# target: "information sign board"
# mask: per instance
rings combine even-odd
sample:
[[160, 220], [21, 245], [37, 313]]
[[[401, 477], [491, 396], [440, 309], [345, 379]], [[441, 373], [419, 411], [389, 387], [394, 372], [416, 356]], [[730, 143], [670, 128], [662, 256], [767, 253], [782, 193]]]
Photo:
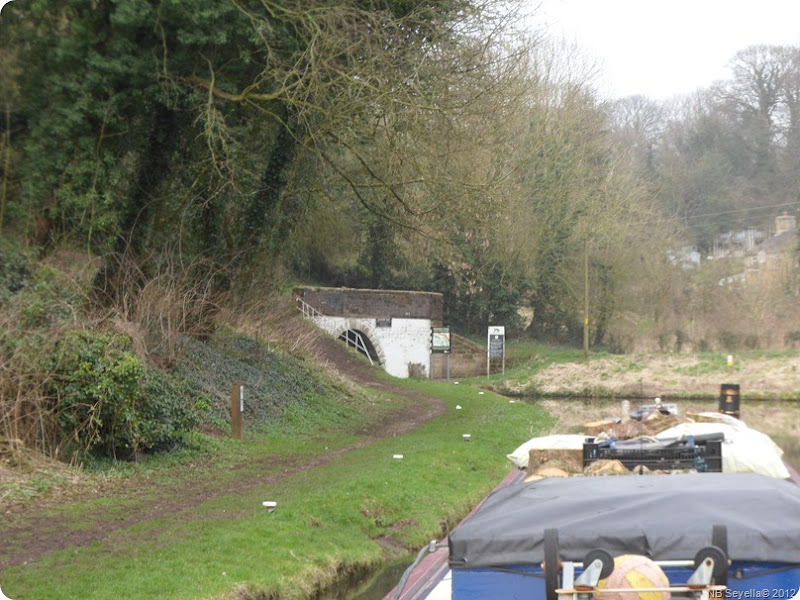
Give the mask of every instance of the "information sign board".
[[487, 344], [489, 357], [493, 359], [502, 359], [504, 356], [504, 350], [505, 334], [503, 326], [490, 326], [488, 332], [488, 340]]
[[450, 326], [446, 327], [435, 327], [431, 328], [431, 352], [440, 352], [449, 353], [451, 349], [451, 337]]

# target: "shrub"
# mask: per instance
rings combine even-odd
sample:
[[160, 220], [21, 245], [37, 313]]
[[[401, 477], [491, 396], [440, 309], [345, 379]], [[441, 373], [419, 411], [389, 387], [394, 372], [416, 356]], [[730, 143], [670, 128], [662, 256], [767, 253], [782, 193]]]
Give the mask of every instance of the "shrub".
[[742, 339], [740, 333], [724, 330], [719, 333], [719, 339], [723, 350], [730, 351], [739, 350]]
[[674, 352], [680, 354], [685, 344], [688, 340], [688, 336], [685, 332], [679, 329], [675, 329], [675, 337]]
[[9, 236], [0, 236], [0, 302], [8, 299], [10, 295], [28, 286], [31, 282], [33, 266], [31, 258], [19, 243]]
[[749, 350], [754, 350], [759, 348], [759, 336], [755, 334], [747, 334], [744, 339], [744, 347]]
[[55, 416], [67, 451], [71, 454], [90, 452], [100, 453], [115, 458], [131, 458], [140, 452], [166, 447], [179, 442], [184, 432], [195, 424], [194, 412], [178, 387], [170, 383], [164, 374], [145, 366], [130, 349], [130, 338], [85, 330], [74, 330], [68, 332], [54, 347], [50, 389], [55, 406]]
[[157, 451], [169, 449], [183, 442], [185, 433], [193, 428], [199, 422], [200, 412], [199, 404], [192, 401], [189, 387], [185, 380], [170, 376], [155, 368], [146, 367], [142, 383], [142, 394], [139, 401], [137, 411], [141, 419], [140, 424], [139, 450]]
[[796, 348], [800, 343], [800, 331], [795, 330], [786, 332], [784, 336], [784, 346], [791, 348]]

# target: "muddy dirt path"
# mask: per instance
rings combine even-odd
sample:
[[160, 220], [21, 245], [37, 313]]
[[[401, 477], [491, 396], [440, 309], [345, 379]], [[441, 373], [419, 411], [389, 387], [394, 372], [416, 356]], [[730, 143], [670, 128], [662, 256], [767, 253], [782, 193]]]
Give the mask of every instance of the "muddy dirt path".
[[126, 498], [126, 512], [99, 509], [93, 513], [91, 527], [76, 529], [63, 514], [59, 505], [63, 498], [47, 499], [32, 505], [4, 507], [0, 528], [0, 570], [33, 561], [52, 552], [72, 547], [79, 547], [106, 540], [114, 533], [140, 523], [156, 519], [170, 519], [191, 520], [195, 507], [221, 496], [233, 495], [256, 487], [274, 483], [294, 474], [326, 464], [348, 452], [367, 446], [383, 438], [401, 435], [444, 413], [446, 406], [440, 399], [413, 393], [379, 377], [376, 370], [333, 339], [320, 336], [315, 350], [332, 369], [361, 386], [389, 393], [400, 394], [416, 402], [405, 403], [405, 408], [392, 412], [370, 427], [357, 442], [311, 459], [305, 458], [284, 459], [266, 458], [261, 466], [268, 476], [253, 478], [253, 468], [244, 469], [240, 479], [235, 478], [222, 489], [213, 476], [192, 476], [191, 468], [179, 483], [157, 484], [142, 477], [100, 483], [95, 488], [74, 491], [67, 501], [74, 501], [112, 496]]

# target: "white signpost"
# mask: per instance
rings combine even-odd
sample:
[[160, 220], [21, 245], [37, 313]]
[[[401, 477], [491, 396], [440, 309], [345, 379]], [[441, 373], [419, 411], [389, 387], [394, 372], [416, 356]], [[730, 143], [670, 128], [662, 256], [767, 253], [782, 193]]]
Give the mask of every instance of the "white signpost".
[[502, 361], [502, 373], [504, 373], [504, 358], [505, 336], [505, 331], [504, 326], [489, 326], [487, 338], [487, 378], [490, 374], [490, 368], [492, 359], [498, 359]]

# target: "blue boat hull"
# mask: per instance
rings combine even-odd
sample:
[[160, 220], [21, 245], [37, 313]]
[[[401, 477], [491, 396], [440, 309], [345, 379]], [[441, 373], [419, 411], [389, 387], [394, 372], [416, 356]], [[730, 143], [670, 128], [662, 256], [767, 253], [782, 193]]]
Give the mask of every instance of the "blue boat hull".
[[[505, 600], [546, 600], [544, 573], [539, 565], [516, 565], [500, 568], [452, 569], [452, 600], [495, 600], [501, 598]], [[800, 565], [782, 563], [740, 562], [734, 561], [729, 570], [725, 600], [789, 600], [797, 596], [800, 589]], [[673, 586], [685, 584], [691, 574], [691, 569], [678, 567], [665, 567], [664, 571]]]

